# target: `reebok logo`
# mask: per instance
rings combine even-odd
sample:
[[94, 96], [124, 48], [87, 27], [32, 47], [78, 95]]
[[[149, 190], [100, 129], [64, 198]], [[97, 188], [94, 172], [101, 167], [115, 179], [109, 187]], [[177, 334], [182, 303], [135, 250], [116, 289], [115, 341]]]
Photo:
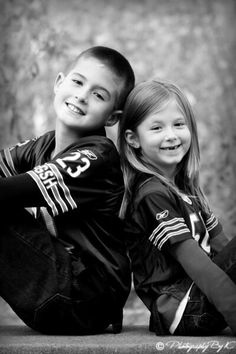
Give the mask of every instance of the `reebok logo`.
[[85, 149], [83, 150], [79, 150], [80, 152], [86, 156], [91, 160], [96, 160], [97, 158], [97, 157], [94, 152], [90, 151], [92, 150]]
[[156, 220], [164, 219], [165, 218], [169, 215], [169, 211], [167, 210], [165, 210], [161, 212], [156, 214]]

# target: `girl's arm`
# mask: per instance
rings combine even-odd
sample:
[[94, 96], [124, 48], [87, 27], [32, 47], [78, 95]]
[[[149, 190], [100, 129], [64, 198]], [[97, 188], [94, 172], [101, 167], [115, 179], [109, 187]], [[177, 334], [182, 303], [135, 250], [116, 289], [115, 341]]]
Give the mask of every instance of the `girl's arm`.
[[223, 231], [221, 231], [218, 235], [211, 239], [210, 240], [210, 244], [212, 251], [214, 255], [218, 254], [227, 244], [229, 241], [225, 235]]
[[191, 239], [173, 245], [171, 252], [174, 257], [182, 266], [188, 275], [207, 297], [208, 299], [224, 317], [234, 334], [236, 334], [236, 286], [226, 273], [213, 262], [198, 245], [196, 241]]

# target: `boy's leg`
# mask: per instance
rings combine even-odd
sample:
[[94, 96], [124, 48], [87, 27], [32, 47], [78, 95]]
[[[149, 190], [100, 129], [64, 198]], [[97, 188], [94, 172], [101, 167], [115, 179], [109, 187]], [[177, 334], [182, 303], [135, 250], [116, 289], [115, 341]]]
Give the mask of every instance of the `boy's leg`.
[[61, 244], [49, 234], [45, 228], [39, 224], [26, 210], [18, 210], [16, 213], [1, 211], [2, 220], [0, 234], [0, 294], [25, 323], [34, 328], [35, 324], [34, 319], [35, 313], [35, 309], [41, 306], [46, 301], [58, 293], [62, 294], [66, 296], [69, 294], [70, 277], [70, 264], [69, 255]]

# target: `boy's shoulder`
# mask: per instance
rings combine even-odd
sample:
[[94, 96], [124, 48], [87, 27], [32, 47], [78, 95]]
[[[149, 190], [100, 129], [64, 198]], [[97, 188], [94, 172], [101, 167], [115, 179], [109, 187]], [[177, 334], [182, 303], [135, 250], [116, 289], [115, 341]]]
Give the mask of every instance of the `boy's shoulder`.
[[104, 161], [112, 159], [118, 159], [119, 161], [119, 155], [116, 147], [112, 140], [111, 140], [105, 136], [97, 135], [93, 135], [81, 138], [78, 142], [71, 145], [66, 148], [67, 151], [72, 151], [74, 150], [79, 151], [86, 155], [86, 154], [90, 156], [91, 160], [93, 157], [95, 158], [99, 157], [101, 160], [101, 157]]
[[[104, 135], [91, 135], [79, 139], [78, 142], [72, 144], [66, 147], [60, 154], [72, 153], [74, 151], [80, 151], [87, 155], [92, 159], [98, 157], [96, 156], [102, 157], [105, 159], [109, 158], [111, 154], [113, 159], [115, 156], [119, 156], [115, 145], [112, 140], [111, 140]], [[55, 131], [49, 131], [38, 137], [34, 139], [39, 147], [40, 145], [44, 146], [51, 143], [55, 138]]]

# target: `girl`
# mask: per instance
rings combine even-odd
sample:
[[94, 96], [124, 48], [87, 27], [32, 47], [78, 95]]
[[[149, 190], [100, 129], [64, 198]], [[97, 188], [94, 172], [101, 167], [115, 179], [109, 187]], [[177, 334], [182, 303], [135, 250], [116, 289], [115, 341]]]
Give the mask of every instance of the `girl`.
[[182, 92], [174, 84], [156, 81], [149, 81], [137, 85], [129, 95], [120, 124], [118, 141], [125, 181], [125, 192], [120, 214], [124, 220], [136, 291], [138, 295], [151, 312], [149, 329], [157, 334], [194, 335], [214, 335], [229, 326], [236, 335], [236, 237], [226, 245], [227, 240], [217, 219], [211, 211], [199, 184], [199, 148], [196, 124], [190, 104]]

